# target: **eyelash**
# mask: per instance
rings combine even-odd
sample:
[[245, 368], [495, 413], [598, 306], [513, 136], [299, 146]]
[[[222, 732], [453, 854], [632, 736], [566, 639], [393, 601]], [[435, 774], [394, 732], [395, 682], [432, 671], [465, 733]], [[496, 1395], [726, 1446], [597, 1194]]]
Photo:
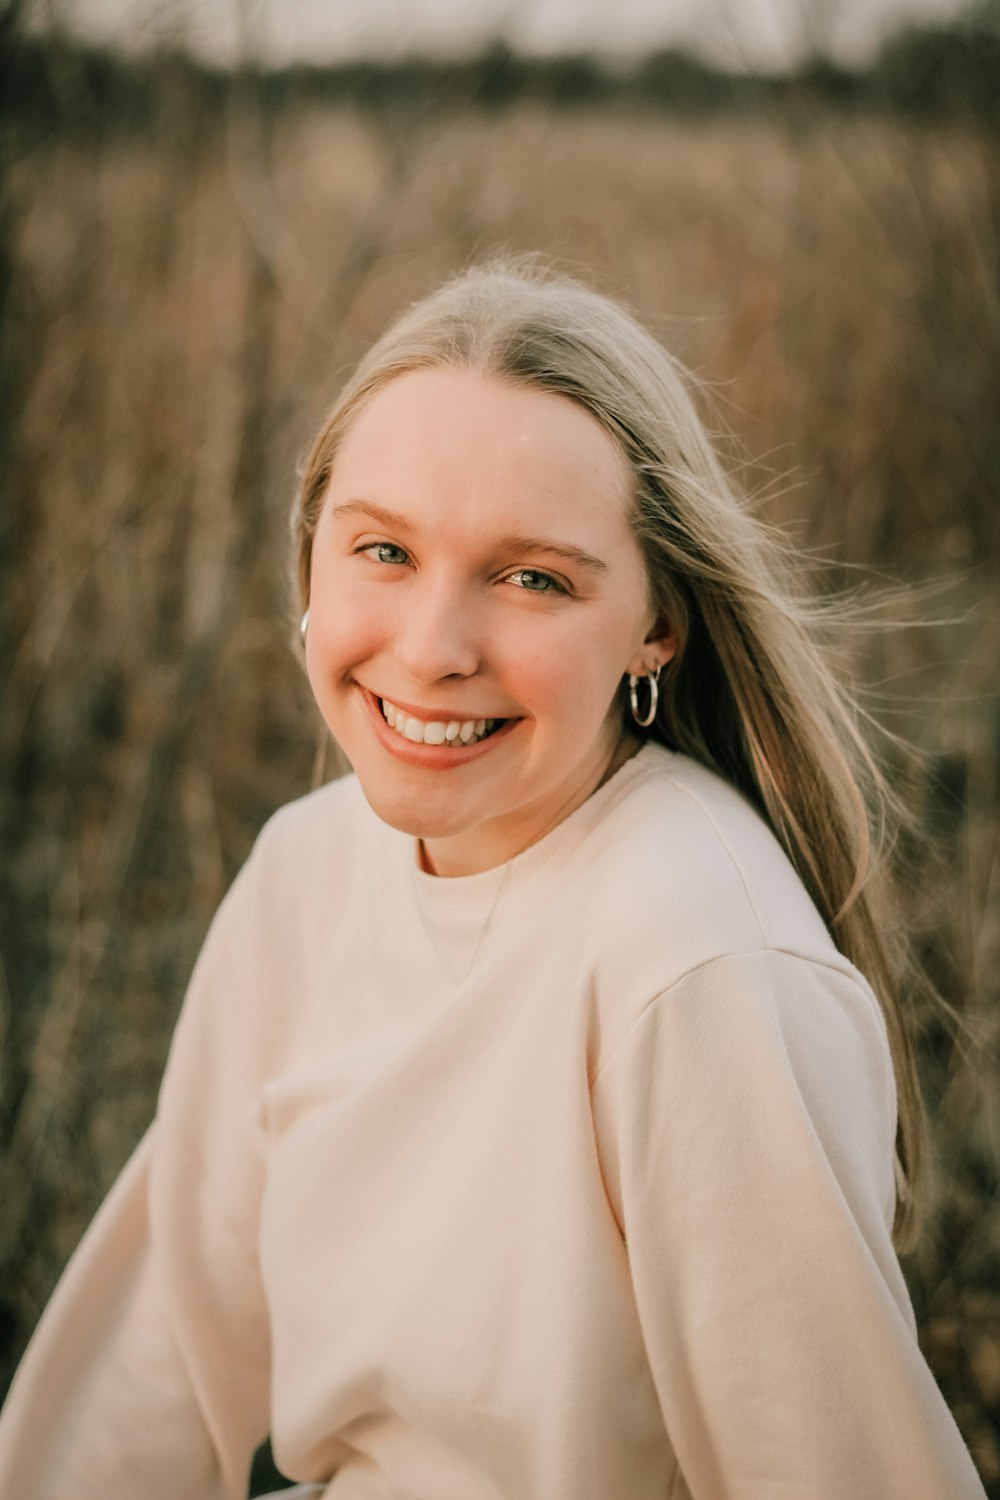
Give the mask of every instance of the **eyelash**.
[[[542, 589], [528, 588], [521, 584], [525, 592], [543, 594], [556, 593], [569, 596], [570, 590], [552, 575], [543, 570], [532, 568], [519, 568], [508, 574], [504, 582], [527, 575], [546, 580], [548, 587]], [[355, 549], [356, 554], [369, 554], [378, 553], [380, 549], [384, 549], [407, 556], [405, 549], [391, 543], [380, 542], [367, 544]], [[399, 561], [391, 562], [382, 557], [376, 560], [383, 566], [400, 566]]]

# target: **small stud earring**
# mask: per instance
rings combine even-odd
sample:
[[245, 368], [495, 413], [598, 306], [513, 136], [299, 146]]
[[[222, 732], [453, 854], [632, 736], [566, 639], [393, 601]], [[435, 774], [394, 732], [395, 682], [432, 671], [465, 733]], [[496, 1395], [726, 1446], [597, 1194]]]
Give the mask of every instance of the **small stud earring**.
[[308, 607], [303, 614], [300, 623], [300, 634], [305, 641], [309, 620], [310, 611]]

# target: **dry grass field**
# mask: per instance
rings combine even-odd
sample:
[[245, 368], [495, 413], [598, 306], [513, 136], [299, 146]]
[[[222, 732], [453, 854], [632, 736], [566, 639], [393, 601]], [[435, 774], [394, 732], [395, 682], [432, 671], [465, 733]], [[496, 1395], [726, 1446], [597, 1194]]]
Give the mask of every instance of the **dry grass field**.
[[317, 755], [317, 725], [294, 654], [286, 585], [286, 519], [298, 457], [346, 368], [400, 306], [470, 259], [498, 249], [537, 250], [630, 301], [701, 379], [707, 418], [756, 503], [829, 564], [829, 586], [902, 584], [887, 627], [845, 640], [845, 655], [882, 723], [917, 746], [915, 762], [885, 748], [928, 837], [906, 875], [907, 902], [927, 964], [965, 1029], [923, 1014], [922, 1061], [938, 1156], [937, 1198], [922, 1244], [906, 1264], [926, 1351], [993, 1495], [1000, 1495], [1000, 1089], [998, 1083], [1000, 655], [1000, 155], [988, 127], [862, 112], [788, 108], [690, 118], [628, 108], [392, 109], [302, 100], [264, 107], [249, 79], [214, 105], [165, 70], [153, 124], [127, 128], [99, 109], [82, 126], [10, 127], [3, 225], [9, 289], [3, 336], [0, 805], [3, 1053], [0, 1312], [7, 1376], [81, 1231], [150, 1117], [172, 1025], [207, 921], [269, 812], [336, 768], [336, 752]]

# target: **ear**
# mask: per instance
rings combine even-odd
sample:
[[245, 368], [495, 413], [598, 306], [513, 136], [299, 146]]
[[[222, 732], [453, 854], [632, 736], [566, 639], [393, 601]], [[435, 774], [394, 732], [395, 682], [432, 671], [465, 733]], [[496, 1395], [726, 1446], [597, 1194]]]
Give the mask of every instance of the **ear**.
[[645, 637], [643, 645], [635, 654], [625, 670], [630, 674], [636, 676], [643, 676], [664, 666], [675, 656], [677, 649], [677, 639], [675, 631], [664, 615], [657, 618]]

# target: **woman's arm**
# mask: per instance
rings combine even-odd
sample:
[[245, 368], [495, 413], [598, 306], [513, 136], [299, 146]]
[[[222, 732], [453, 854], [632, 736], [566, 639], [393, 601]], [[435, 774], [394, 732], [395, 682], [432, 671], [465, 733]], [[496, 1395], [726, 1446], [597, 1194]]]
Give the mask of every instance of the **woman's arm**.
[[873, 996], [852, 971], [767, 949], [705, 963], [650, 1003], [594, 1081], [595, 1124], [610, 1199], [624, 1235], [648, 1357], [669, 1435], [691, 1496], [698, 1500], [980, 1500], [984, 1494], [967, 1451], [917, 1345], [910, 1303], [892, 1244], [894, 1093], [884, 1030]]
[[172, 1327], [166, 1286], [153, 1254], [148, 1231], [148, 1185], [154, 1133], [144, 1139], [93, 1222], [43, 1315], [0, 1417], [0, 1493], [25, 1500], [120, 1500], [139, 1494], [153, 1500], [215, 1500], [225, 1494], [216, 1453]]
[[196, 967], [172, 1045], [155, 1121], [84, 1237], [39, 1324], [0, 1418], [0, 1494], [29, 1500], [244, 1500], [252, 1453], [268, 1431], [269, 1346], [266, 1307], [257, 1267], [256, 1228], [263, 1168], [255, 1119], [254, 1017], [247, 921], [251, 880], [244, 873], [219, 912]]

